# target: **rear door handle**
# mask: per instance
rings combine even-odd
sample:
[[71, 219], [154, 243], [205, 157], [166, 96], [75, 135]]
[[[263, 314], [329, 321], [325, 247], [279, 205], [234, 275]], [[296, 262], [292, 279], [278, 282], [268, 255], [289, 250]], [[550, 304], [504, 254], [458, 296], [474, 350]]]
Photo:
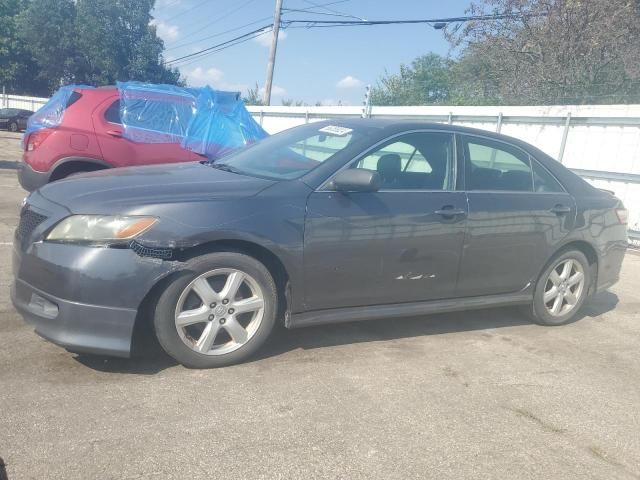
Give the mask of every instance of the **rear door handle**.
[[111, 136], [116, 137], [122, 137], [123, 133], [122, 131], [118, 130], [107, 130], [106, 133]]
[[559, 204], [550, 209], [550, 212], [554, 213], [558, 215], [569, 213], [571, 210], [571, 208], [567, 206], [561, 205]]
[[446, 206], [442, 208], [435, 211], [434, 213], [441, 216], [446, 217], [450, 217], [464, 215], [466, 214], [466, 210], [463, 209]]

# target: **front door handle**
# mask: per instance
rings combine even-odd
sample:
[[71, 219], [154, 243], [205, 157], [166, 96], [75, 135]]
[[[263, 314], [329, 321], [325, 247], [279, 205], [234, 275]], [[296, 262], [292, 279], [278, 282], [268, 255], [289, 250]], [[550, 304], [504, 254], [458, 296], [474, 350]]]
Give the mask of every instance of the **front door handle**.
[[453, 206], [445, 206], [440, 209], [436, 210], [434, 213], [441, 216], [451, 218], [451, 217], [464, 215], [466, 214], [466, 210], [458, 208], [454, 208]]
[[118, 137], [118, 138], [122, 137], [123, 133], [122, 131], [118, 130], [108, 130], [105, 132], [109, 135], [113, 137]]
[[568, 213], [572, 210], [571, 209], [570, 207], [559, 204], [554, 206], [554, 207], [550, 209], [550, 212], [557, 214], [555, 215], [560, 215]]

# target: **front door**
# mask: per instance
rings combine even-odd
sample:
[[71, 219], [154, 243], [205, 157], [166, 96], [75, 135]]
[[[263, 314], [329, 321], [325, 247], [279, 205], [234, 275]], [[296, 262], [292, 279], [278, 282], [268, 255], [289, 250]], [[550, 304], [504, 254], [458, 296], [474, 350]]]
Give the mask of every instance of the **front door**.
[[309, 310], [366, 305], [397, 303], [449, 298], [454, 296], [466, 221], [466, 198], [464, 192], [455, 192], [455, 159], [453, 141], [451, 134], [436, 132], [415, 132], [394, 137], [352, 163], [348, 168], [365, 168], [378, 171], [382, 183], [379, 191], [344, 193], [320, 189], [311, 195], [308, 202], [304, 247], [305, 287], [305, 307]]
[[159, 140], [170, 136], [157, 132], [149, 132], [149, 136], [153, 141], [149, 143], [135, 142], [124, 137], [124, 128], [120, 120], [120, 108], [118, 96], [114, 96], [97, 107], [93, 114], [93, 121], [96, 134], [104, 160], [114, 167], [144, 165], [181, 162], [197, 159], [195, 154], [181, 147], [178, 141]]
[[553, 249], [571, 230], [576, 213], [574, 200], [545, 168], [523, 150], [503, 142], [478, 136], [461, 136], [458, 149], [464, 163], [466, 188], [469, 208], [466, 236], [457, 291], [457, 296], [472, 296], [509, 293], [520, 291], [537, 276], [539, 269], [546, 261]]

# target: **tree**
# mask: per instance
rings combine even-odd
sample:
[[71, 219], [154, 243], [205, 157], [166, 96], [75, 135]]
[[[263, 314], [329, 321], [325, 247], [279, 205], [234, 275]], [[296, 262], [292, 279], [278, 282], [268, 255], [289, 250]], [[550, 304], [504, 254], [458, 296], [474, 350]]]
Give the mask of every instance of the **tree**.
[[490, 15], [497, 12], [506, 14], [506, 18], [465, 23], [448, 27], [446, 33], [456, 55], [453, 59], [430, 54], [419, 57], [409, 66], [401, 65], [399, 74], [384, 74], [372, 92], [373, 105], [397, 105], [462, 104], [475, 105], [498, 104], [640, 103], [640, 0], [475, 0], [467, 12], [472, 15]]
[[76, 31], [75, 22], [76, 12], [73, 0], [32, 0], [25, 9], [16, 17], [17, 31], [17, 40], [28, 49], [29, 54], [37, 67], [34, 72], [33, 79], [38, 85], [31, 85], [31, 93], [42, 95], [48, 95], [62, 84], [73, 81], [73, 74], [76, 64]]
[[637, 0], [485, 0], [471, 4], [469, 14], [489, 14], [497, 11], [509, 14], [506, 20], [474, 22], [447, 33], [453, 45], [462, 48], [457, 74], [468, 91], [472, 92], [481, 103], [492, 102], [504, 104], [545, 104], [638, 102], [640, 98], [640, 8]]
[[371, 100], [374, 105], [419, 105], [451, 103], [454, 99], [455, 95], [454, 77], [452, 71], [453, 61], [434, 53], [430, 53], [417, 58], [409, 65], [401, 65], [399, 74], [391, 74], [387, 72], [372, 89]]
[[77, 83], [96, 85], [112, 84], [119, 80], [136, 80], [158, 83], [181, 84], [179, 71], [165, 66], [162, 55], [164, 45], [150, 21], [154, 0], [0, 0], [0, 82], [14, 92], [48, 96], [62, 84]]
[[155, 27], [150, 24], [154, 0], [76, 0], [77, 20], [78, 52], [80, 56], [79, 66], [76, 72], [76, 81], [92, 84], [111, 84], [118, 80], [136, 80], [174, 84], [179, 83], [179, 72], [163, 65], [162, 53], [164, 46], [162, 40], [157, 37]]
[[259, 106], [263, 105], [262, 97], [260, 94], [260, 89], [258, 84], [256, 81], [255, 88], [251, 88], [247, 89], [247, 94], [243, 98], [244, 104], [254, 106]]
[[41, 83], [34, 79], [33, 72], [37, 70], [37, 65], [28, 50], [18, 37], [19, 26], [18, 21], [19, 16], [27, 6], [27, 0], [0, 0], [0, 84], [6, 87], [11, 91], [21, 93], [32, 93], [42, 87]]

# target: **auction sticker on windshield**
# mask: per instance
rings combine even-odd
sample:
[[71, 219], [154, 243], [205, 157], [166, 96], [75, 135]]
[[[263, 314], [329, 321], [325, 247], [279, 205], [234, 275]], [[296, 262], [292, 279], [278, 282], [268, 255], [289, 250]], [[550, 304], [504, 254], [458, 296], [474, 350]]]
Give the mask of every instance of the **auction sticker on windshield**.
[[329, 125], [331, 126], [326, 126], [318, 130], [321, 132], [326, 133], [327, 133], [339, 136], [343, 136], [348, 134], [352, 132], [353, 130], [349, 128], [337, 126], [333, 126]]

